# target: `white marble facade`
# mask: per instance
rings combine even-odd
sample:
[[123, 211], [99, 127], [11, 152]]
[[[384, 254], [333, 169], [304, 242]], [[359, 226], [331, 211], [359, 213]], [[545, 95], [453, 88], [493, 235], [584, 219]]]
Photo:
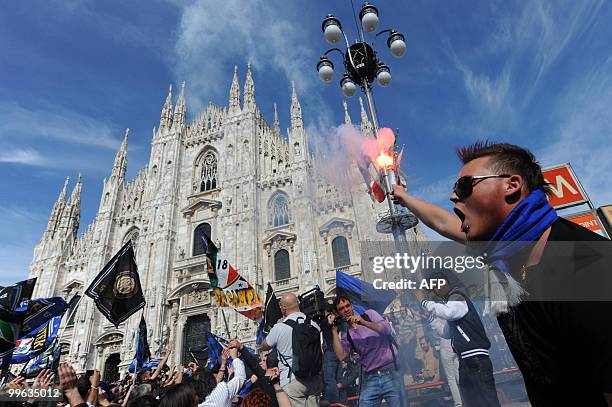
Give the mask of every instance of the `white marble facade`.
[[[372, 202], [354, 167], [349, 169], [350, 187], [328, 183], [317, 170], [324, 162], [314, 156], [312, 142], [307, 136], [296, 91], [293, 86], [290, 114], [291, 124], [285, 135], [281, 133], [275, 106], [273, 126], [269, 125], [256, 103], [254, 85], [249, 66], [241, 93], [235, 68], [227, 108], [211, 104], [190, 123], [186, 122], [184, 83], [175, 104], [171, 88], [162, 109], [159, 126], [153, 130], [149, 163], [130, 181], [126, 181], [128, 130], [117, 154], [109, 177], [104, 180], [99, 209], [94, 221], [78, 237], [81, 182], [80, 177], [68, 200], [65, 185], [52, 211], [48, 226], [34, 252], [29, 275], [38, 277], [35, 296], [59, 295], [69, 300], [83, 291], [105, 264], [128, 239], [133, 239], [141, 279], [147, 303], [144, 313], [148, 325], [149, 341], [154, 356], [160, 355], [169, 338], [175, 342], [174, 362], [181, 363], [185, 327], [191, 316], [207, 315], [212, 331], [226, 336], [221, 312], [211, 303], [209, 282], [204, 270], [205, 256], [194, 254], [194, 230], [207, 222], [213, 239], [238, 270], [257, 286], [262, 296], [269, 281], [278, 292], [291, 291], [302, 292], [318, 284], [329, 297], [335, 289], [334, 250], [345, 252], [336, 254], [345, 271], [358, 276], [361, 272], [359, 240], [386, 240], [391, 237], [375, 232], [375, 223], [387, 205]], [[89, 298], [84, 298], [61, 338], [66, 358], [79, 370], [94, 368], [104, 369], [110, 355], [124, 371], [134, 355], [135, 335], [140, 313], [130, 318], [117, 329], [108, 323]], [[254, 338], [255, 324], [228, 308], [225, 312], [230, 331], [247, 341]], [[362, 106], [362, 128], [366, 134], [371, 128]], [[409, 231], [409, 239], [421, 238], [420, 232]], [[345, 104], [346, 122], [351, 122]]]

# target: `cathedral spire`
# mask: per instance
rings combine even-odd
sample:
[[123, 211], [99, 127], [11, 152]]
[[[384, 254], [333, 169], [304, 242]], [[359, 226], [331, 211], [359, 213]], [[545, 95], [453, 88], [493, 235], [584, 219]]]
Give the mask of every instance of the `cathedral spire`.
[[75, 239], [79, 227], [80, 217], [80, 201], [82, 186], [82, 178], [79, 172], [76, 185], [73, 189], [62, 215], [62, 226], [66, 235], [71, 234]]
[[279, 118], [278, 114], [277, 107], [276, 103], [274, 103], [274, 134], [280, 136], [280, 129]]
[[111, 178], [116, 177], [120, 179], [123, 179], [125, 175], [127, 166], [127, 147], [129, 131], [130, 129], [126, 127], [124, 138], [116, 155], [113, 167], [112, 174]]
[[56, 205], [60, 203], [63, 204], [65, 200], [67, 190], [67, 186], [69, 182], [70, 177], [68, 176], [67, 176], [64, 183], [63, 187], [60, 193], [56, 202]]
[[254, 83], [252, 78], [251, 67], [250, 62], [248, 65], [246, 78], [244, 88], [244, 101], [243, 108], [246, 112], [246, 110], [254, 110], [256, 105], [255, 98], [255, 92]]
[[179, 96], [176, 105], [174, 113], [173, 125], [179, 129], [183, 127], [185, 123], [186, 110], [185, 105], [185, 98], [184, 94], [185, 90], [185, 81], [182, 81]]
[[347, 102], [344, 100], [343, 99], [344, 117], [345, 125], [349, 126], [352, 125], [352, 121], [349, 113], [348, 110]]
[[76, 185], [75, 186], [72, 191], [69, 201], [70, 204], [73, 204], [77, 202], [80, 202], [80, 196], [82, 188], [82, 177], [80, 172], [79, 172]]
[[229, 95], [229, 114], [235, 114], [240, 112], [240, 89], [238, 81], [237, 67], [235, 64], [234, 69], [234, 73]]
[[295, 88], [295, 84], [292, 80], [292, 89], [291, 112], [291, 129], [299, 129], [303, 128], [303, 123], [300, 103], [299, 102]]
[[369, 136], [373, 135], [373, 129], [368, 117], [368, 116], [363, 103], [363, 98], [359, 97], [360, 108], [361, 118], [361, 129], [364, 136]]
[[160, 129], [165, 128], [167, 129], [171, 127], [172, 123], [172, 84], [170, 84], [168, 94], [162, 109], [160, 120]]
[[48, 225], [45, 233], [52, 236], [54, 233], [61, 216], [63, 210], [65, 205], [65, 202], [67, 187], [69, 181], [69, 177], [66, 177], [63, 187], [52, 209], [48, 223]]

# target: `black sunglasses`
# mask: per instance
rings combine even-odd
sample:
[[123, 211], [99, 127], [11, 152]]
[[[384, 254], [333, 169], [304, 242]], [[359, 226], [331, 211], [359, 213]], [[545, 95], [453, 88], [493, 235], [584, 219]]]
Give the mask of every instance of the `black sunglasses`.
[[471, 195], [473, 191], [474, 181], [486, 179], [491, 178], [508, 178], [512, 176], [505, 174], [503, 175], [490, 175], [476, 176], [468, 175], [461, 177], [455, 182], [453, 190], [457, 197], [461, 200], [465, 199]]

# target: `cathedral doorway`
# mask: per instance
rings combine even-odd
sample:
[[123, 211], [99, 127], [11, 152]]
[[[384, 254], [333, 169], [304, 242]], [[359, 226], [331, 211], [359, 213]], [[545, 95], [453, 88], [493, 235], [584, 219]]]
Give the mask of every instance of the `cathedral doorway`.
[[113, 353], [107, 357], [106, 361], [104, 365], [104, 372], [103, 381], [109, 383], [113, 381], [119, 380], [119, 365], [121, 361], [120, 354], [118, 353]]
[[201, 314], [199, 315], [191, 316], [187, 319], [183, 333], [183, 345], [182, 363], [184, 365], [195, 360], [198, 365], [205, 366], [208, 355], [205, 350], [206, 344], [206, 339], [205, 332], [210, 331], [211, 325], [209, 317], [205, 314]]

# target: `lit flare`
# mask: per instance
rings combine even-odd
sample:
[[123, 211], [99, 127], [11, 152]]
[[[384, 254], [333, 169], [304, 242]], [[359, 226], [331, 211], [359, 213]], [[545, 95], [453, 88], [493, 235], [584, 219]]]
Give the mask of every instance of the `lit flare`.
[[393, 156], [387, 152], [383, 151], [381, 151], [381, 152], [378, 156], [375, 161], [377, 166], [381, 169], [386, 169], [391, 170], [393, 169], [395, 164]]

